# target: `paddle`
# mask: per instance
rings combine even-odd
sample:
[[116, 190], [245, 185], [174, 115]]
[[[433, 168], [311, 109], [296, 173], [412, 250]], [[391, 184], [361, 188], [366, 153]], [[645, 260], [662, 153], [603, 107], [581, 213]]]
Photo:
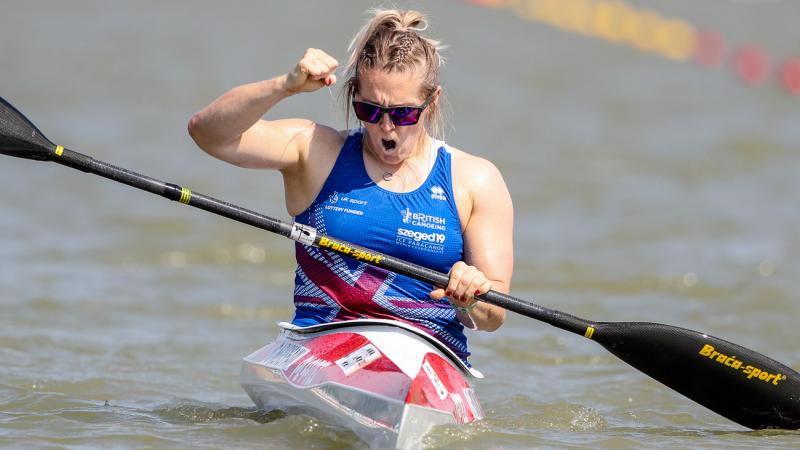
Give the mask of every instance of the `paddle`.
[[[786, 429], [800, 429], [800, 373], [774, 360], [739, 345], [695, 331], [657, 323], [635, 322], [593, 322], [493, 291], [478, 297], [484, 301], [594, 340], [626, 363], [700, 404], [744, 426], [755, 429], [773, 428]], [[0, 97], [0, 153], [16, 157], [53, 162], [94, 174], [290, 238], [303, 244], [317, 246], [354, 259], [440, 287], [447, 286], [447, 275], [319, 233], [313, 228], [299, 224], [290, 224], [192, 191], [174, 184], [164, 182], [117, 167], [53, 144], [25, 117], [8, 102]]]

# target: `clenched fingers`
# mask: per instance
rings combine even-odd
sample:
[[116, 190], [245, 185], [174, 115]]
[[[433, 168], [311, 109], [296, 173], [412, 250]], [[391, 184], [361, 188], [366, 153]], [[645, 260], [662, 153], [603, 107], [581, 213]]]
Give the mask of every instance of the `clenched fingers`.
[[336, 82], [336, 77], [334, 73], [339, 65], [338, 61], [322, 50], [313, 48], [309, 48], [295, 67], [287, 76], [287, 89], [291, 92], [310, 92], [318, 89], [326, 85], [330, 85]]
[[449, 282], [444, 290], [440, 289], [434, 290], [431, 294], [431, 298], [438, 299], [447, 296], [453, 303], [462, 306], [466, 306], [474, 302], [473, 297], [488, 292], [492, 287], [492, 283], [480, 270], [461, 261], [453, 265], [449, 274]]

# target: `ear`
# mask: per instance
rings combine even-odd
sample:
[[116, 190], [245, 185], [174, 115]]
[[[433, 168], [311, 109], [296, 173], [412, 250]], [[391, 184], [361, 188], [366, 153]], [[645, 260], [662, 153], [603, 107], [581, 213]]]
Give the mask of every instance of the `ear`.
[[346, 82], [346, 86], [345, 88], [349, 96], [348, 100], [348, 104], [354, 100], [355, 96], [358, 92], [358, 88], [359, 82], [358, 77], [354, 75]]
[[442, 89], [441, 85], [439, 85], [434, 92], [434, 98], [432, 102], [433, 103], [437, 103], [440, 95], [441, 95], [442, 91]]

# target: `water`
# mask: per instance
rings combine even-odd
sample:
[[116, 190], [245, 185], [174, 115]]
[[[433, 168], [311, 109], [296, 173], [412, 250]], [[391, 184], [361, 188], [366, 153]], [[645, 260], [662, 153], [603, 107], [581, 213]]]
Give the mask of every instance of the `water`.
[[[705, 331], [762, 352], [800, 370], [795, 319], [800, 313], [800, 246], [798, 194], [800, 102], [771, 85], [744, 87], [727, 67], [711, 70], [669, 61], [527, 21], [507, 9], [489, 9], [452, 1], [417, 5], [434, 15], [434, 34], [451, 45], [442, 77], [454, 111], [451, 144], [491, 159], [501, 168], [516, 204], [514, 295], [591, 319], [657, 321]], [[275, 321], [291, 317], [292, 245], [287, 240], [60, 166], [2, 157], [0, 167], [0, 447], [137, 448], [344, 448], [364, 446], [352, 433], [306, 417], [256, 411], [237, 383], [240, 358], [272, 338]], [[233, 2], [41, 2], [6, 2], [0, 22], [0, 94], [27, 114], [52, 140], [100, 159], [286, 219], [279, 175], [231, 168], [198, 152], [184, 130], [190, 115], [229, 87], [287, 71], [307, 47], [322, 47], [340, 59], [369, 2]], [[476, 385], [489, 419], [466, 427], [440, 427], [426, 441], [436, 448], [631, 448], [797, 447], [798, 432], [749, 432], [672, 392], [625, 365], [593, 343], [512, 313], [501, 331], [470, 335], [475, 363], [488, 377]], [[630, 3], [721, 30], [732, 43], [754, 43], [787, 58], [800, 44], [792, 19], [800, 11], [794, 2], [675, 1]], [[274, 116], [303, 116], [341, 127], [343, 114], [326, 89], [279, 104]]]

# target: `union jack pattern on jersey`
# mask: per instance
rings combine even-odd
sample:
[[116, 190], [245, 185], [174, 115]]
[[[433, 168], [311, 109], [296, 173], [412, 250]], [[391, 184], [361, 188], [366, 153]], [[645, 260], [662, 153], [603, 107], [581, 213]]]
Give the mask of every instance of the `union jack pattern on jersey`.
[[[406, 193], [394, 193], [381, 188], [369, 178], [364, 167], [361, 142], [363, 132], [357, 130], [348, 137], [324, 186], [310, 207], [295, 218], [296, 222], [312, 226], [320, 233], [326, 234], [442, 272], [448, 272], [451, 266], [463, 257], [463, 241], [460, 224], [452, 192], [450, 154], [443, 142], [435, 141], [431, 149], [436, 155], [436, 160], [426, 181], [416, 190]], [[447, 299], [430, 300], [431, 285], [321, 249], [297, 243], [294, 300], [296, 310], [293, 323], [302, 326], [352, 319], [371, 318], [398, 320], [417, 327], [439, 339], [465, 361], [469, 355], [463, 328]]]

